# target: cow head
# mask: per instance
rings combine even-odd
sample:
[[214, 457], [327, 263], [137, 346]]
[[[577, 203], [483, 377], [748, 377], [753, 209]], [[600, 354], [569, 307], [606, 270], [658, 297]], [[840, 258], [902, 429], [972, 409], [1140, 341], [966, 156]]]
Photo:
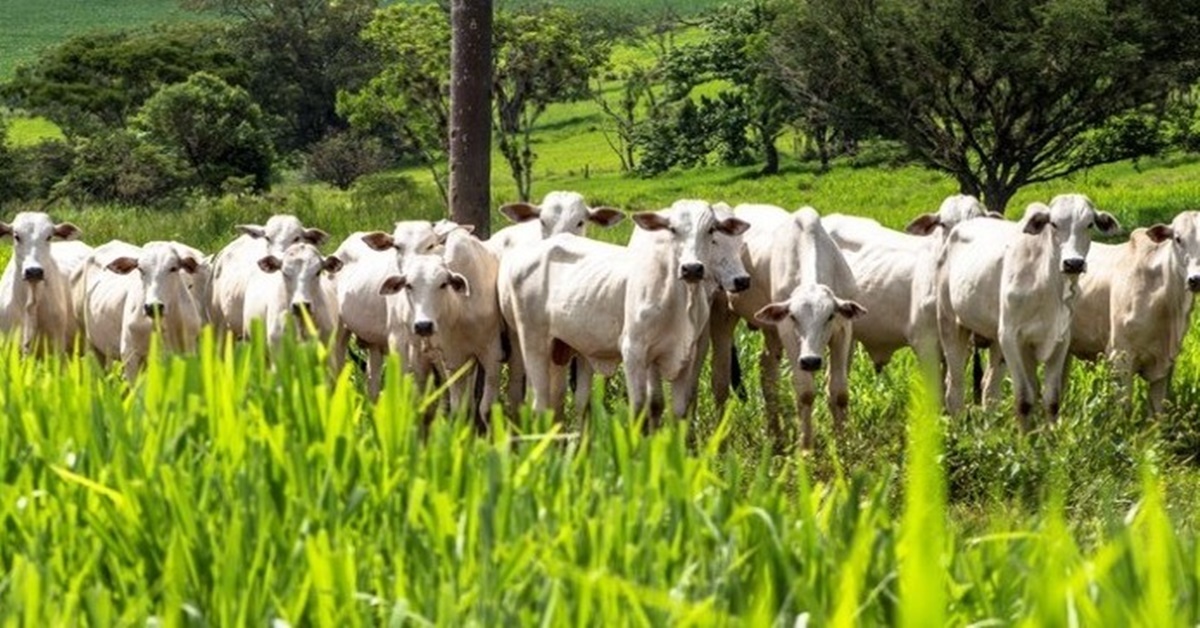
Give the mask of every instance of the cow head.
[[463, 225], [444, 219], [435, 223], [419, 220], [396, 222], [392, 235], [378, 231], [363, 235], [362, 240], [371, 248], [378, 251], [394, 250], [398, 257], [402, 259], [407, 256], [440, 253], [449, 235], [458, 230], [468, 234], [474, 230], [473, 225]]
[[797, 287], [786, 300], [766, 305], [755, 314], [755, 319], [762, 324], [776, 326], [783, 337], [791, 335], [798, 349], [796, 366], [805, 371], [818, 371], [823, 365], [823, 356], [833, 333], [837, 327], [866, 313], [865, 308], [853, 301], [838, 298], [829, 287], [821, 284], [804, 284]]
[[270, 218], [265, 225], [238, 225], [236, 229], [253, 238], [266, 240], [267, 254], [278, 257], [283, 256], [288, 247], [294, 244], [306, 243], [316, 246], [322, 245], [329, 237], [327, 233], [319, 229], [313, 228], [305, 228], [295, 216], [287, 215], [275, 215]]
[[662, 231], [668, 234], [678, 277], [690, 283], [696, 283], [705, 278], [706, 272], [711, 272], [706, 266], [717, 262], [720, 254], [716, 234], [720, 233], [726, 236], [740, 236], [749, 228], [749, 224], [738, 218], [728, 215], [721, 219], [707, 202], [694, 200], [681, 200], [674, 203], [671, 208], [657, 212], [646, 212], [635, 214], [633, 218], [638, 227], [651, 231]]
[[1086, 271], [1086, 257], [1091, 245], [1091, 229], [1106, 235], [1111, 235], [1120, 231], [1120, 225], [1111, 214], [1097, 210], [1087, 197], [1079, 194], [1068, 194], [1055, 197], [1049, 206], [1039, 203], [1029, 205], [1021, 222], [1023, 232], [1030, 235], [1041, 235], [1047, 227], [1052, 230], [1054, 245], [1059, 248], [1059, 256], [1062, 272], [1069, 275], [1076, 275]]
[[[742, 234], [744, 230], [735, 234], [730, 234], [718, 229], [713, 233], [712, 237], [715, 254], [713, 265], [714, 275], [720, 289], [730, 293], [737, 293], [747, 290], [750, 286], [750, 277], [745, 267], [743, 259], [744, 248]], [[716, 203], [713, 207], [718, 224], [734, 216], [731, 209], [726, 203]]]
[[1146, 229], [1146, 236], [1156, 243], [1171, 242], [1183, 264], [1187, 287], [1192, 293], [1200, 292], [1200, 211], [1185, 211], [1176, 216], [1169, 225], [1158, 224]]
[[136, 257], [127, 256], [117, 257], [107, 264], [106, 269], [117, 274], [129, 274], [135, 269], [139, 271], [143, 292], [142, 314], [152, 318], [161, 318], [166, 312], [168, 304], [177, 304], [189, 296], [186, 283], [181, 274], [194, 274], [201, 263], [189, 252], [182, 251], [170, 242], [150, 242], [143, 246], [141, 254]]
[[268, 273], [281, 272], [288, 306], [293, 314], [312, 316], [313, 306], [322, 301], [321, 272], [333, 274], [342, 268], [342, 261], [336, 256], [323, 257], [313, 244], [302, 242], [288, 247], [281, 258], [269, 254], [258, 261], [260, 269]]
[[10, 264], [16, 264], [17, 278], [31, 284], [38, 284], [46, 278], [46, 268], [53, 265], [50, 250], [50, 242], [55, 239], [68, 240], [77, 238], [81, 233], [79, 228], [70, 223], [55, 224], [47, 214], [39, 212], [22, 212], [17, 214], [11, 224], [0, 222], [0, 236], [12, 236], [14, 249]]
[[402, 293], [401, 298], [407, 299], [410, 306], [411, 320], [405, 322], [412, 327], [407, 331], [421, 337], [429, 337], [438, 332], [439, 324], [447, 320], [451, 311], [459, 305], [462, 298], [470, 296], [470, 285], [465, 277], [449, 269], [439, 256], [423, 255], [406, 259], [400, 274], [386, 278], [380, 288], [380, 294], [391, 295]]
[[967, 220], [981, 217], [1004, 218], [1001, 214], [988, 211], [976, 197], [969, 195], [957, 194], [946, 198], [941, 205], [936, 213], [928, 213], [920, 215], [907, 225], [906, 230], [909, 234], [924, 236], [932, 234], [940, 227], [947, 233], [956, 225]]
[[505, 204], [499, 211], [516, 224], [536, 220], [540, 223], [543, 239], [561, 233], [571, 233], [575, 235], [583, 235], [588, 221], [603, 227], [609, 227], [618, 223], [625, 217], [620, 210], [608, 207], [589, 208], [580, 193], [556, 191], [546, 195], [539, 206], [524, 202]]

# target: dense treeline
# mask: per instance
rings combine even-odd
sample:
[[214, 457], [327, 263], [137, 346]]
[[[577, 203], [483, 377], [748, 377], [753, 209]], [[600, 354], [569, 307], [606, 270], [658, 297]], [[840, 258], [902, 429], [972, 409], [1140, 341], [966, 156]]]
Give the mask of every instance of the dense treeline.
[[[708, 163], [761, 164], [763, 175], [781, 172], [781, 137], [796, 137], [792, 151], [827, 168], [835, 156], [857, 153], [864, 142], [892, 144], [896, 155], [945, 172], [999, 211], [1019, 188], [1098, 164], [1180, 148], [1193, 151], [1200, 143], [1195, 92], [1200, 46], [1191, 34], [1200, 26], [1200, 0], [1145, 3], [999, 0], [982, 4], [957, 0], [844, 3], [833, 0], [745, 0], [688, 18], [666, 11], [629, 17], [592, 9], [526, 5], [499, 11], [495, 23], [494, 121], [497, 146], [521, 197], [529, 198], [538, 149], [532, 132], [551, 103], [593, 99], [598, 121], [625, 171], [645, 177]], [[444, 6], [355, 0], [186, 0], [184, 6], [219, 20], [71, 38], [19, 69], [0, 91], [7, 107], [55, 121], [66, 139], [18, 149], [0, 145], [0, 201], [46, 199], [150, 205], [183, 195], [267, 190], [280, 170], [303, 167], [309, 176], [346, 189], [364, 174], [403, 164], [427, 167], [443, 191], [446, 171], [450, 22]], [[653, 53], [617, 63], [610, 58], [613, 42], [630, 42]], [[676, 37], [685, 27], [699, 27], [702, 37]]]

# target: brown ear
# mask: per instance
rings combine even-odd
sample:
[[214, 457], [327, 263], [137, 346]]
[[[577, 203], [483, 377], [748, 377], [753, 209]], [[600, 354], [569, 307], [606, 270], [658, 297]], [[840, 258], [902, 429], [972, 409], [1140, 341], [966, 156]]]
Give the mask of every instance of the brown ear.
[[517, 202], [503, 205], [500, 209], [500, 213], [516, 224], [536, 219], [540, 217], [540, 208], [527, 202]]
[[785, 319], [790, 315], [790, 311], [786, 302], [779, 302], [766, 305], [755, 313], [755, 320], [764, 324], [771, 325], [776, 325]]
[[394, 247], [394, 240], [392, 236], [386, 233], [379, 231], [375, 231], [361, 236], [362, 241], [368, 245], [372, 249], [378, 251], [385, 251]]
[[53, 233], [54, 237], [64, 240], [73, 240], [79, 237], [82, 233], [80, 229], [72, 223], [65, 222], [56, 225]]
[[1024, 228], [1024, 233], [1031, 235], [1039, 235], [1050, 222], [1050, 214], [1045, 211], [1036, 211], [1026, 215], [1026, 224]]
[[632, 216], [633, 221], [640, 227], [646, 230], [651, 231], [670, 229], [670, 219], [655, 212], [640, 212]]
[[0, 237], [12, 235], [13, 232], [12, 227], [9, 223], [0, 222]]
[[589, 210], [588, 220], [602, 227], [610, 227], [616, 225], [625, 218], [625, 214], [621, 211], [610, 207], [605, 206], [596, 208]]
[[240, 232], [253, 238], [261, 238], [265, 237], [265, 230], [263, 226], [248, 224], [241, 225], [237, 225], [236, 228]]
[[384, 295], [392, 295], [397, 293], [404, 288], [407, 282], [404, 275], [393, 275], [385, 279], [381, 285], [379, 290], [379, 294]]
[[304, 231], [302, 236], [304, 240], [316, 246], [320, 246], [329, 239], [329, 234], [321, 229], [313, 228], [309, 228]]
[[467, 280], [463, 275], [452, 272], [449, 275], [448, 283], [454, 290], [468, 297], [470, 296], [470, 288]]
[[1119, 223], [1113, 215], [1107, 212], [1100, 211], [1096, 212], [1095, 225], [1102, 234], [1107, 235], [1113, 235], [1119, 232], [1121, 228]]
[[932, 233], [941, 223], [937, 214], [925, 213], [915, 218], [906, 226], [905, 231], [911, 235], [926, 236]]
[[1146, 229], [1146, 235], [1154, 243], [1161, 243], [1169, 240], [1174, 237], [1174, 231], [1172, 227], [1164, 224], [1156, 224]]
[[749, 229], [750, 224], [744, 220], [734, 217], [730, 217], [718, 222], [717, 229], [726, 235], [737, 236], [742, 234]]
[[845, 318], [852, 320], [860, 317], [866, 314], [867, 310], [862, 306], [856, 302], [848, 300], [842, 300], [837, 302], [836, 308], [838, 313]]
[[180, 267], [190, 274], [194, 274], [199, 269], [199, 264], [195, 258], [191, 256], [185, 256], [180, 259]]
[[138, 260], [131, 257], [123, 256], [113, 260], [105, 267], [108, 271], [123, 275], [128, 274], [138, 267]]
[[343, 263], [341, 259], [333, 255], [324, 258], [322, 265], [323, 270], [330, 274], [335, 274], [343, 268]]
[[278, 272], [282, 266], [281, 260], [273, 255], [269, 255], [262, 258], [258, 261], [258, 265], [262, 271], [269, 273]]

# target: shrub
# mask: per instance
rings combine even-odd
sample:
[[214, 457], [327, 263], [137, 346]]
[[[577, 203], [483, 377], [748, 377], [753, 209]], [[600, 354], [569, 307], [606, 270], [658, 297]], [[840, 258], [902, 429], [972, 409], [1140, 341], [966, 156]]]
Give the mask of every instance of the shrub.
[[380, 171], [387, 167], [390, 161], [388, 152], [377, 138], [372, 138], [346, 131], [332, 133], [314, 145], [308, 154], [306, 162], [306, 173], [312, 179], [330, 184], [345, 191], [360, 177]]
[[114, 202], [138, 205], [149, 205], [164, 200], [186, 187], [186, 175], [183, 164], [173, 155], [160, 147], [146, 142], [128, 130], [116, 130], [80, 140], [76, 147], [73, 163], [65, 177], [54, 191], [78, 203], [97, 203]]

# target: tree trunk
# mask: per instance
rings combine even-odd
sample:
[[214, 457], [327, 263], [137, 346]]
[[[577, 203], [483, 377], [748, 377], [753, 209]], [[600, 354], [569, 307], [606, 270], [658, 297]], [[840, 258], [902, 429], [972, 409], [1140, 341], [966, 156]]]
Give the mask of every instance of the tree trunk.
[[1019, 186], [1014, 185], [1010, 182], [998, 181], [985, 181], [982, 202], [988, 210], [1004, 215], [1008, 203], [1017, 190]]
[[493, 15], [492, 0], [451, 0], [452, 41], [451, 46], [451, 65], [449, 158], [450, 166], [449, 199], [451, 219], [461, 224], [473, 224], [475, 235], [486, 239], [490, 233], [490, 162], [491, 150], [492, 24]]
[[779, 173], [779, 153], [775, 143], [775, 137], [766, 138], [765, 135], [762, 143], [762, 147], [765, 159], [765, 163], [761, 174], [768, 175], [773, 175]]

